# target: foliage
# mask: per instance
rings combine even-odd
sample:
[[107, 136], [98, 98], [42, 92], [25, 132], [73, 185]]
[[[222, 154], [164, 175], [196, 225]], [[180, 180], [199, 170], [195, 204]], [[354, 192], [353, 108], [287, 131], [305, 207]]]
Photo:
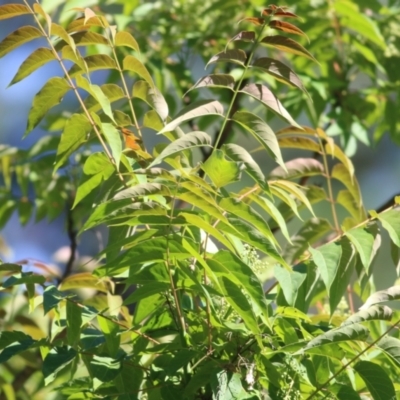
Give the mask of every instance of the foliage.
[[[400, 223], [399, 200], [383, 212], [365, 211], [351, 160], [320, 126], [329, 118], [344, 132], [357, 132], [376, 123], [371, 116], [380, 114], [389, 100], [389, 83], [345, 97], [355, 62], [347, 58], [347, 47], [355, 47], [354, 58], [364, 56], [369, 63], [356, 64], [375, 77], [376, 68], [389, 75], [388, 63], [377, 61], [371, 45], [385, 52], [377, 23], [357, 12], [353, 1], [334, 2], [334, 22], [339, 18], [346, 33], [334, 37], [341, 48], [338, 61], [330, 63], [337, 53], [322, 54], [323, 44], [313, 45], [313, 37], [329, 35], [331, 18], [324, 7], [311, 14], [304, 31], [292, 23], [298, 16], [289, 8], [270, 5], [258, 16], [245, 16], [241, 21], [246, 27], [223, 44], [231, 23], [228, 12], [216, 38], [209, 37], [208, 62], [214, 69], [191, 86], [187, 68], [185, 56], [175, 65], [167, 59], [179, 51], [195, 51], [204, 40], [201, 32], [159, 5], [158, 13], [166, 13], [153, 28], [147, 19], [157, 4], [138, 7], [131, 18], [141, 18], [140, 39], [110, 23], [108, 14], [95, 13], [89, 8], [75, 10], [79, 16], [54, 18], [37, 3], [12, 4], [0, 6], [0, 20], [30, 14], [33, 23], [17, 29], [0, 43], [0, 57], [31, 40], [45, 37], [48, 47], [36, 49], [21, 65], [11, 84], [17, 83], [48, 62], [58, 61], [64, 76], [50, 78], [35, 97], [28, 118], [26, 135], [44, 119], [49, 132], [63, 131], [61, 136], [47, 135], [27, 151], [3, 146], [0, 153], [4, 183], [0, 214], [3, 225], [15, 209], [24, 224], [35, 211], [36, 219], [53, 219], [67, 208], [72, 251], [76, 245], [76, 228], [81, 232], [105, 226], [109, 236], [93, 271], [73, 272], [74, 252], [62, 277], [39, 262], [33, 272], [18, 264], [1, 263], [3, 324], [0, 339], [0, 385], [5, 398], [126, 399], [360, 399], [366, 392], [374, 399], [396, 399], [399, 387], [399, 313], [383, 303], [400, 298], [398, 286], [375, 292], [371, 278], [383, 228], [389, 233], [396, 265], [399, 259]], [[80, 104], [75, 113], [53, 111], [70, 91]], [[253, 154], [253, 149], [276, 162], [276, 167], [266, 173]], [[295, 119], [306, 105], [314, 128], [299, 125]], [[183, 46], [173, 34], [181, 24], [192, 35]], [[275, 132], [268, 123], [274, 114], [290, 125]], [[170, 46], [157, 45], [154, 28], [170, 37]], [[286, 161], [280, 150], [295, 149], [305, 155]], [[319, 203], [331, 208], [332, 220], [323, 219], [317, 211]], [[373, 104], [362, 116], [353, 109], [362, 99]], [[322, 73], [333, 77], [323, 88], [316, 60], [321, 61]], [[278, 100], [275, 80], [290, 87]], [[98, 70], [110, 72], [106, 83], [96, 84]], [[312, 53], [293, 38], [310, 37]], [[246, 147], [232, 142], [234, 135], [246, 137]], [[176, 79], [176, 92], [167, 91], [168, 79]], [[305, 2], [298, 2], [297, 13], [305, 18]], [[365, 305], [356, 313], [353, 303], [357, 299]], [[387, 102], [373, 101], [386, 90]], [[207, 1], [197, 6], [208, 17]], [[378, 132], [392, 122], [382, 118]], [[155, 135], [164, 139], [150, 150]], [[300, 229], [294, 231], [291, 220], [300, 220]], [[333, 180], [342, 186], [337, 194], [333, 189]], [[285, 53], [294, 55], [289, 68]], [[349, 32], [359, 25], [362, 35]], [[36, 196], [33, 202], [28, 196], [32, 187]], [[147, 53], [139, 52], [149, 40]], [[343, 134], [346, 146], [352, 138]], [[303, 84], [297, 69], [306, 77]], [[221, 1], [212, 5], [221, 10]]]

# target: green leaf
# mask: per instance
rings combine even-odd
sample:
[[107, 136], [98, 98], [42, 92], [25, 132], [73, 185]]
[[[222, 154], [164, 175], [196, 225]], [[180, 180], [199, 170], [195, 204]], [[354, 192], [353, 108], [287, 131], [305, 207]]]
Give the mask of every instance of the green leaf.
[[373, 216], [378, 218], [381, 222], [383, 227], [387, 230], [393, 243], [398, 247], [400, 247], [400, 210], [394, 209], [379, 214], [373, 215]]
[[370, 308], [362, 310], [352, 315], [343, 322], [340, 326], [346, 326], [355, 323], [360, 323], [365, 321], [378, 320], [383, 320], [390, 321], [392, 317], [393, 312], [389, 307], [385, 306], [371, 306]]
[[120, 46], [125, 46], [130, 48], [138, 52], [140, 52], [139, 46], [137, 42], [134, 38], [129, 32], [124, 31], [120, 31], [116, 33], [115, 38], [115, 46], [119, 47]]
[[73, 361], [77, 355], [77, 352], [73, 348], [61, 347], [54, 347], [49, 352], [44, 360], [42, 370], [46, 386], [52, 382], [56, 377], [57, 373]]
[[2, 271], [16, 273], [21, 273], [22, 270], [22, 266], [17, 264], [7, 263], [0, 263], [0, 272], [4, 272]]
[[289, 86], [296, 87], [305, 92], [304, 86], [299, 77], [288, 67], [284, 64], [276, 60], [267, 57], [263, 57], [256, 60], [252, 65], [252, 67], [258, 68], [264, 71], [278, 80], [289, 85]]
[[234, 88], [235, 82], [234, 78], [229, 74], [211, 74], [201, 78], [190, 88], [188, 92], [195, 89], [206, 87], [214, 87], [227, 88], [232, 90]]
[[368, 309], [373, 305], [388, 301], [399, 300], [400, 298], [400, 286], [393, 286], [389, 288], [388, 289], [376, 292], [369, 296], [365, 303], [360, 307], [360, 310], [363, 310]]
[[41, 32], [37, 28], [30, 26], [23, 26], [13, 32], [3, 39], [0, 45], [0, 58], [1, 58], [13, 50], [17, 48], [23, 44], [28, 42], [32, 40], [43, 36]]
[[[106, 95], [102, 90], [100, 86], [91, 84], [87, 79], [82, 76], [76, 76], [76, 82], [78, 86], [84, 89], [94, 97], [100, 105], [102, 110], [111, 120], [115, 122], [111, 106], [110, 101]], [[95, 114], [91, 113], [93, 119]]]
[[304, 47], [295, 41], [289, 38], [279, 35], [273, 36], [268, 36], [262, 39], [260, 42], [267, 45], [289, 53], [298, 55], [303, 56], [313, 61], [317, 62], [317, 60], [313, 57], [311, 53], [307, 51]]
[[311, 219], [302, 224], [301, 228], [295, 235], [291, 237], [292, 244], [288, 246], [285, 250], [285, 258], [290, 264], [296, 261], [307, 249], [311, 245], [317, 241], [321, 239], [326, 235], [332, 231], [332, 227], [328, 221], [324, 219], [315, 218], [311, 218]]
[[82, 114], [73, 114], [67, 122], [65, 126], [58, 146], [55, 164], [54, 168], [54, 172], [58, 170], [68, 159], [71, 154], [78, 149], [81, 145], [87, 141], [88, 136], [92, 129], [92, 126], [86, 116]]
[[274, 159], [280, 165], [284, 168], [284, 163], [280, 149], [278, 141], [275, 134], [271, 128], [259, 117], [254, 114], [247, 112], [236, 112], [233, 117], [233, 121], [239, 124], [253, 135]]
[[0, 285], [4, 288], [12, 287], [12, 286], [24, 284], [44, 284], [46, 280], [44, 276], [33, 274], [32, 272], [28, 272], [26, 273], [22, 272], [20, 273], [10, 277]]
[[71, 88], [67, 82], [64, 78], [54, 77], [49, 79], [40, 91], [36, 95], [33, 100], [32, 107], [29, 113], [28, 118], [28, 124], [24, 136], [25, 136], [35, 128], [50, 109], [60, 103], [64, 96]]
[[106, 342], [110, 357], [114, 357], [116, 356], [120, 346], [120, 340], [121, 336], [119, 334], [119, 328], [118, 321], [113, 321], [98, 314], [97, 318], [99, 326], [105, 337]]
[[336, 328], [331, 330], [316, 337], [307, 343], [305, 347], [298, 352], [299, 353], [306, 352], [318, 347], [335, 343], [351, 341], [359, 340], [364, 341], [366, 340], [369, 334], [369, 330], [365, 327], [359, 324], [351, 324], [351, 325], [343, 327]]
[[298, 291], [304, 281], [305, 281], [307, 273], [307, 269], [301, 264], [299, 264], [296, 269], [292, 271], [282, 267], [279, 265], [275, 265], [274, 270], [274, 275], [279, 283], [284, 295], [287, 302], [289, 306], [294, 306], [298, 295]]
[[206, 161], [202, 166], [202, 168], [207, 175], [211, 180], [216, 187], [219, 188], [239, 180], [241, 172], [239, 167], [236, 162], [229, 161], [226, 159], [223, 151], [218, 149], [214, 151], [210, 157]]
[[185, 150], [192, 149], [199, 147], [211, 147], [211, 138], [207, 133], [199, 131], [195, 131], [186, 134], [166, 146], [163, 150], [154, 160], [149, 166], [150, 167], [160, 163], [161, 161], [170, 156], [181, 152]]
[[[100, 86], [101, 91], [107, 98], [110, 103], [112, 103], [125, 97], [123, 90], [116, 84], [109, 83]], [[102, 108], [102, 106], [99, 102], [96, 97], [90, 95], [85, 101], [85, 105], [90, 111], [94, 111], [96, 112]], [[114, 119], [115, 117], [115, 111], [114, 113]]]
[[143, 184], [138, 184], [133, 187], [123, 190], [119, 192], [114, 196], [114, 200], [131, 199], [137, 197], [152, 195], [156, 194], [170, 196], [171, 194], [167, 186], [156, 183], [141, 183]]
[[47, 63], [51, 61], [55, 61], [56, 59], [51, 49], [45, 48], [38, 48], [32, 53], [30, 55], [22, 64], [19, 68], [17, 72], [9, 85], [10, 86], [24, 79], [39, 68]]
[[114, 60], [109, 56], [105, 54], [93, 54], [95, 55], [90, 55], [83, 58], [85, 69], [78, 65], [73, 65], [68, 72], [70, 76], [74, 77], [79, 76], [89, 71], [91, 72], [99, 70], [107, 70], [111, 69], [116, 70], [117, 66]]
[[94, 378], [96, 378], [102, 382], [108, 382], [114, 379], [120, 372], [122, 367], [121, 362], [115, 359], [109, 357], [105, 357], [94, 355], [90, 363], [90, 370]]
[[0, 353], [0, 364], [2, 364], [9, 360], [11, 357], [24, 351], [35, 345], [37, 342], [27, 335], [22, 332], [16, 331], [9, 332], [3, 331], [0, 335], [0, 348], [5, 350]]
[[17, 16], [26, 14], [30, 14], [30, 11], [28, 7], [24, 5], [20, 4], [6, 4], [0, 6], [0, 20], [3, 20]]
[[246, 166], [245, 170], [259, 185], [263, 190], [269, 191], [268, 183], [266, 181], [264, 174], [259, 166], [246, 149], [240, 146], [235, 144], [230, 143], [222, 145], [222, 149], [229, 158], [236, 162], [241, 162]]
[[377, 45], [383, 50], [387, 47], [385, 41], [379, 30], [377, 23], [368, 17], [367, 14], [361, 12], [357, 4], [347, 0], [343, 0], [335, 3], [334, 8], [340, 17], [340, 23], [344, 26], [349, 28], [367, 39]]
[[279, 317], [274, 320], [273, 330], [281, 339], [285, 344], [285, 345], [298, 342], [299, 340], [295, 330], [293, 326], [286, 319]]
[[44, 315], [48, 314], [47, 313], [58, 305], [60, 301], [68, 297], [68, 296], [59, 291], [55, 286], [52, 285], [47, 287], [44, 291], [43, 296], [43, 303]]
[[239, 49], [231, 49], [223, 52], [221, 52], [213, 56], [208, 62], [205, 68], [207, 68], [209, 64], [215, 63], [218, 62], [231, 62], [239, 65], [244, 66], [245, 62], [247, 58], [246, 54], [243, 50]]
[[82, 321], [82, 307], [74, 302], [70, 301], [66, 301], [66, 313], [67, 335], [67, 341], [70, 346], [74, 347], [78, 344], [80, 337]]
[[158, 134], [160, 134], [171, 131], [178, 127], [181, 123], [194, 118], [206, 115], [218, 115], [222, 116], [224, 112], [223, 106], [219, 101], [213, 100], [201, 100], [193, 103], [179, 112], [172, 121], [167, 124], [163, 128]]
[[390, 336], [384, 336], [376, 345], [377, 347], [384, 352], [385, 355], [389, 357], [395, 364], [398, 367], [400, 367], [400, 340], [397, 338]]
[[297, 158], [286, 162], [284, 168], [280, 166], [276, 168], [270, 173], [269, 178], [274, 179], [296, 179], [301, 178], [307, 176], [315, 176], [324, 174], [324, 167], [319, 161], [312, 158]]
[[141, 300], [147, 298], [156, 294], [160, 294], [164, 292], [168, 292], [170, 290], [171, 286], [169, 282], [161, 282], [155, 281], [157, 282], [150, 282], [146, 284], [135, 289], [135, 291], [128, 296], [124, 301], [124, 305], [128, 305], [136, 303]]
[[[332, 178], [336, 179], [343, 183], [354, 198], [359, 208], [362, 208], [362, 202], [360, 189], [358, 183], [348, 169], [344, 164], [338, 163], [333, 168], [331, 174]], [[365, 212], [364, 214], [364, 219], [366, 219]]]
[[111, 152], [115, 162], [117, 169], [119, 169], [120, 160], [122, 151], [122, 146], [121, 137], [119, 132], [113, 124], [109, 123], [101, 123], [101, 130], [105, 137], [107, 142], [111, 148]]
[[290, 124], [299, 127], [299, 126], [289, 113], [284, 107], [274, 94], [265, 86], [261, 84], [250, 83], [244, 86], [240, 91], [241, 93], [245, 93], [249, 95], [259, 101], [276, 114], [286, 120]]
[[131, 71], [135, 73], [145, 80], [151, 87], [155, 86], [152, 78], [150, 74], [142, 62], [135, 57], [131, 55], [129, 55], [124, 58], [123, 63], [123, 70], [126, 70]]
[[[71, 37], [64, 28], [64, 27], [60, 25], [55, 23], [51, 23], [51, 26], [50, 31], [51, 35], [56, 36], [62, 39], [65, 43], [62, 47], [62, 54], [64, 59], [64, 51], [73, 59], [67, 58], [76, 63], [75, 60], [77, 60], [79, 56], [76, 51], [76, 47], [75, 43], [72, 39]], [[69, 46], [68, 50], [65, 48]]]
[[336, 396], [337, 400], [362, 400], [359, 394], [350, 386], [336, 383], [337, 384], [329, 385], [329, 386], [328, 390]]
[[78, 46], [83, 46], [100, 44], [101, 45], [108, 45], [109, 43], [107, 39], [102, 35], [98, 33], [90, 31], [81, 31], [70, 35], [77, 47]]
[[169, 112], [168, 106], [163, 96], [159, 90], [155, 86], [151, 86], [148, 82], [140, 80], [134, 84], [132, 91], [132, 96], [139, 98], [146, 102], [148, 105], [154, 109], [163, 121], [167, 119]]
[[377, 364], [373, 363], [369, 361], [360, 361], [354, 366], [354, 370], [358, 373], [365, 383], [368, 389], [374, 400], [379, 400], [396, 399], [396, 394], [395, 389], [392, 381], [383, 368]]
[[368, 275], [369, 273], [369, 269], [372, 261], [376, 253], [375, 243], [378, 232], [378, 228], [376, 222], [372, 222], [363, 228], [356, 228], [346, 231], [345, 234], [355, 247], [360, 257], [360, 259]]
[[241, 378], [241, 374], [229, 372], [224, 370], [216, 374], [218, 375], [211, 380], [211, 385], [213, 392], [213, 399], [224, 400], [228, 400], [244, 399], [252, 400], [247, 395], [247, 394], [242, 386]]

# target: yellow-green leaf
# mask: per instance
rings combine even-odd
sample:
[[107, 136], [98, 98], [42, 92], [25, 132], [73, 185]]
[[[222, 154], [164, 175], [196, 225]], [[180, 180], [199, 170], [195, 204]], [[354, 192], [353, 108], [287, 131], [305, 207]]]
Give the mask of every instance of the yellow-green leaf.
[[126, 70], [131, 71], [135, 73], [145, 80], [151, 87], [154, 87], [154, 83], [152, 78], [150, 74], [142, 62], [135, 57], [131, 55], [129, 55], [124, 58], [123, 63], [123, 69]]
[[30, 26], [24, 26], [9, 34], [0, 44], [0, 58], [4, 56], [21, 45], [28, 42], [32, 40], [43, 36], [41, 32], [37, 28]]
[[0, 20], [3, 20], [17, 16], [31, 13], [28, 7], [24, 5], [20, 4], [6, 4], [1, 6], [0, 7]]
[[120, 31], [116, 33], [115, 40], [115, 46], [124, 46], [129, 47], [138, 52], [140, 52], [139, 46], [137, 42], [134, 38], [129, 32], [124, 31]]

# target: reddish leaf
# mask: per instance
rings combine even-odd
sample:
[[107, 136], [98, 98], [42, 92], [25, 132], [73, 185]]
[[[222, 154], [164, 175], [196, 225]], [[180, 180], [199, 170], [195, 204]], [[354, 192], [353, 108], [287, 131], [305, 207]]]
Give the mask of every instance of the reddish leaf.
[[206, 76], [199, 79], [189, 91], [190, 91], [197, 88], [208, 87], [221, 87], [231, 89], [233, 88], [235, 83], [234, 79], [231, 75], [227, 74], [211, 74]]
[[287, 11], [287, 7], [277, 7], [273, 5], [272, 5], [267, 8], [263, 10], [262, 15], [265, 16], [276, 16], [285, 18], [297, 18], [299, 17], [295, 14]]
[[279, 35], [273, 36], [268, 36], [262, 39], [261, 43], [280, 49], [280, 50], [295, 54], [304, 56], [316, 62], [317, 62], [315, 58], [301, 45], [295, 41], [289, 38]]
[[299, 28], [292, 24], [284, 21], [274, 20], [269, 23], [269, 27], [278, 30], [306, 37], [308, 39], [307, 35]]
[[265, 24], [265, 20], [263, 18], [253, 17], [247, 17], [238, 22], [246, 21], [252, 23], [257, 26], [259, 26]]
[[243, 31], [241, 32], [240, 32], [232, 38], [231, 39], [228, 43], [227, 46], [233, 41], [245, 41], [254, 42], [256, 35], [255, 37], [255, 32], [251, 31]]

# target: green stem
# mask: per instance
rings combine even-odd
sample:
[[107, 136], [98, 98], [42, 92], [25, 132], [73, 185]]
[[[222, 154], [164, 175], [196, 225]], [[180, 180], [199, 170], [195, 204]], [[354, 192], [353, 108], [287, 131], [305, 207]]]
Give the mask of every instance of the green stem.
[[228, 110], [225, 116], [220, 130], [216, 139], [214, 147], [211, 154], [217, 149], [227, 123], [230, 117], [231, 112], [243, 81], [250, 64], [254, 55], [254, 53], [259, 43], [260, 39], [267, 24], [266, 25], [266, 21], [262, 26], [257, 36], [251, 49], [248, 57], [244, 65], [244, 70], [240, 78], [235, 87], [232, 98], [229, 105]]
[[378, 342], [386, 335], [398, 325], [400, 324], [400, 320], [397, 321], [397, 322], [388, 329], [386, 331], [370, 344], [363, 350], [354, 357], [341, 368], [323, 384], [309, 396], [306, 400], [309, 400], [313, 398], [333, 380], [351, 364], [358, 359]]

